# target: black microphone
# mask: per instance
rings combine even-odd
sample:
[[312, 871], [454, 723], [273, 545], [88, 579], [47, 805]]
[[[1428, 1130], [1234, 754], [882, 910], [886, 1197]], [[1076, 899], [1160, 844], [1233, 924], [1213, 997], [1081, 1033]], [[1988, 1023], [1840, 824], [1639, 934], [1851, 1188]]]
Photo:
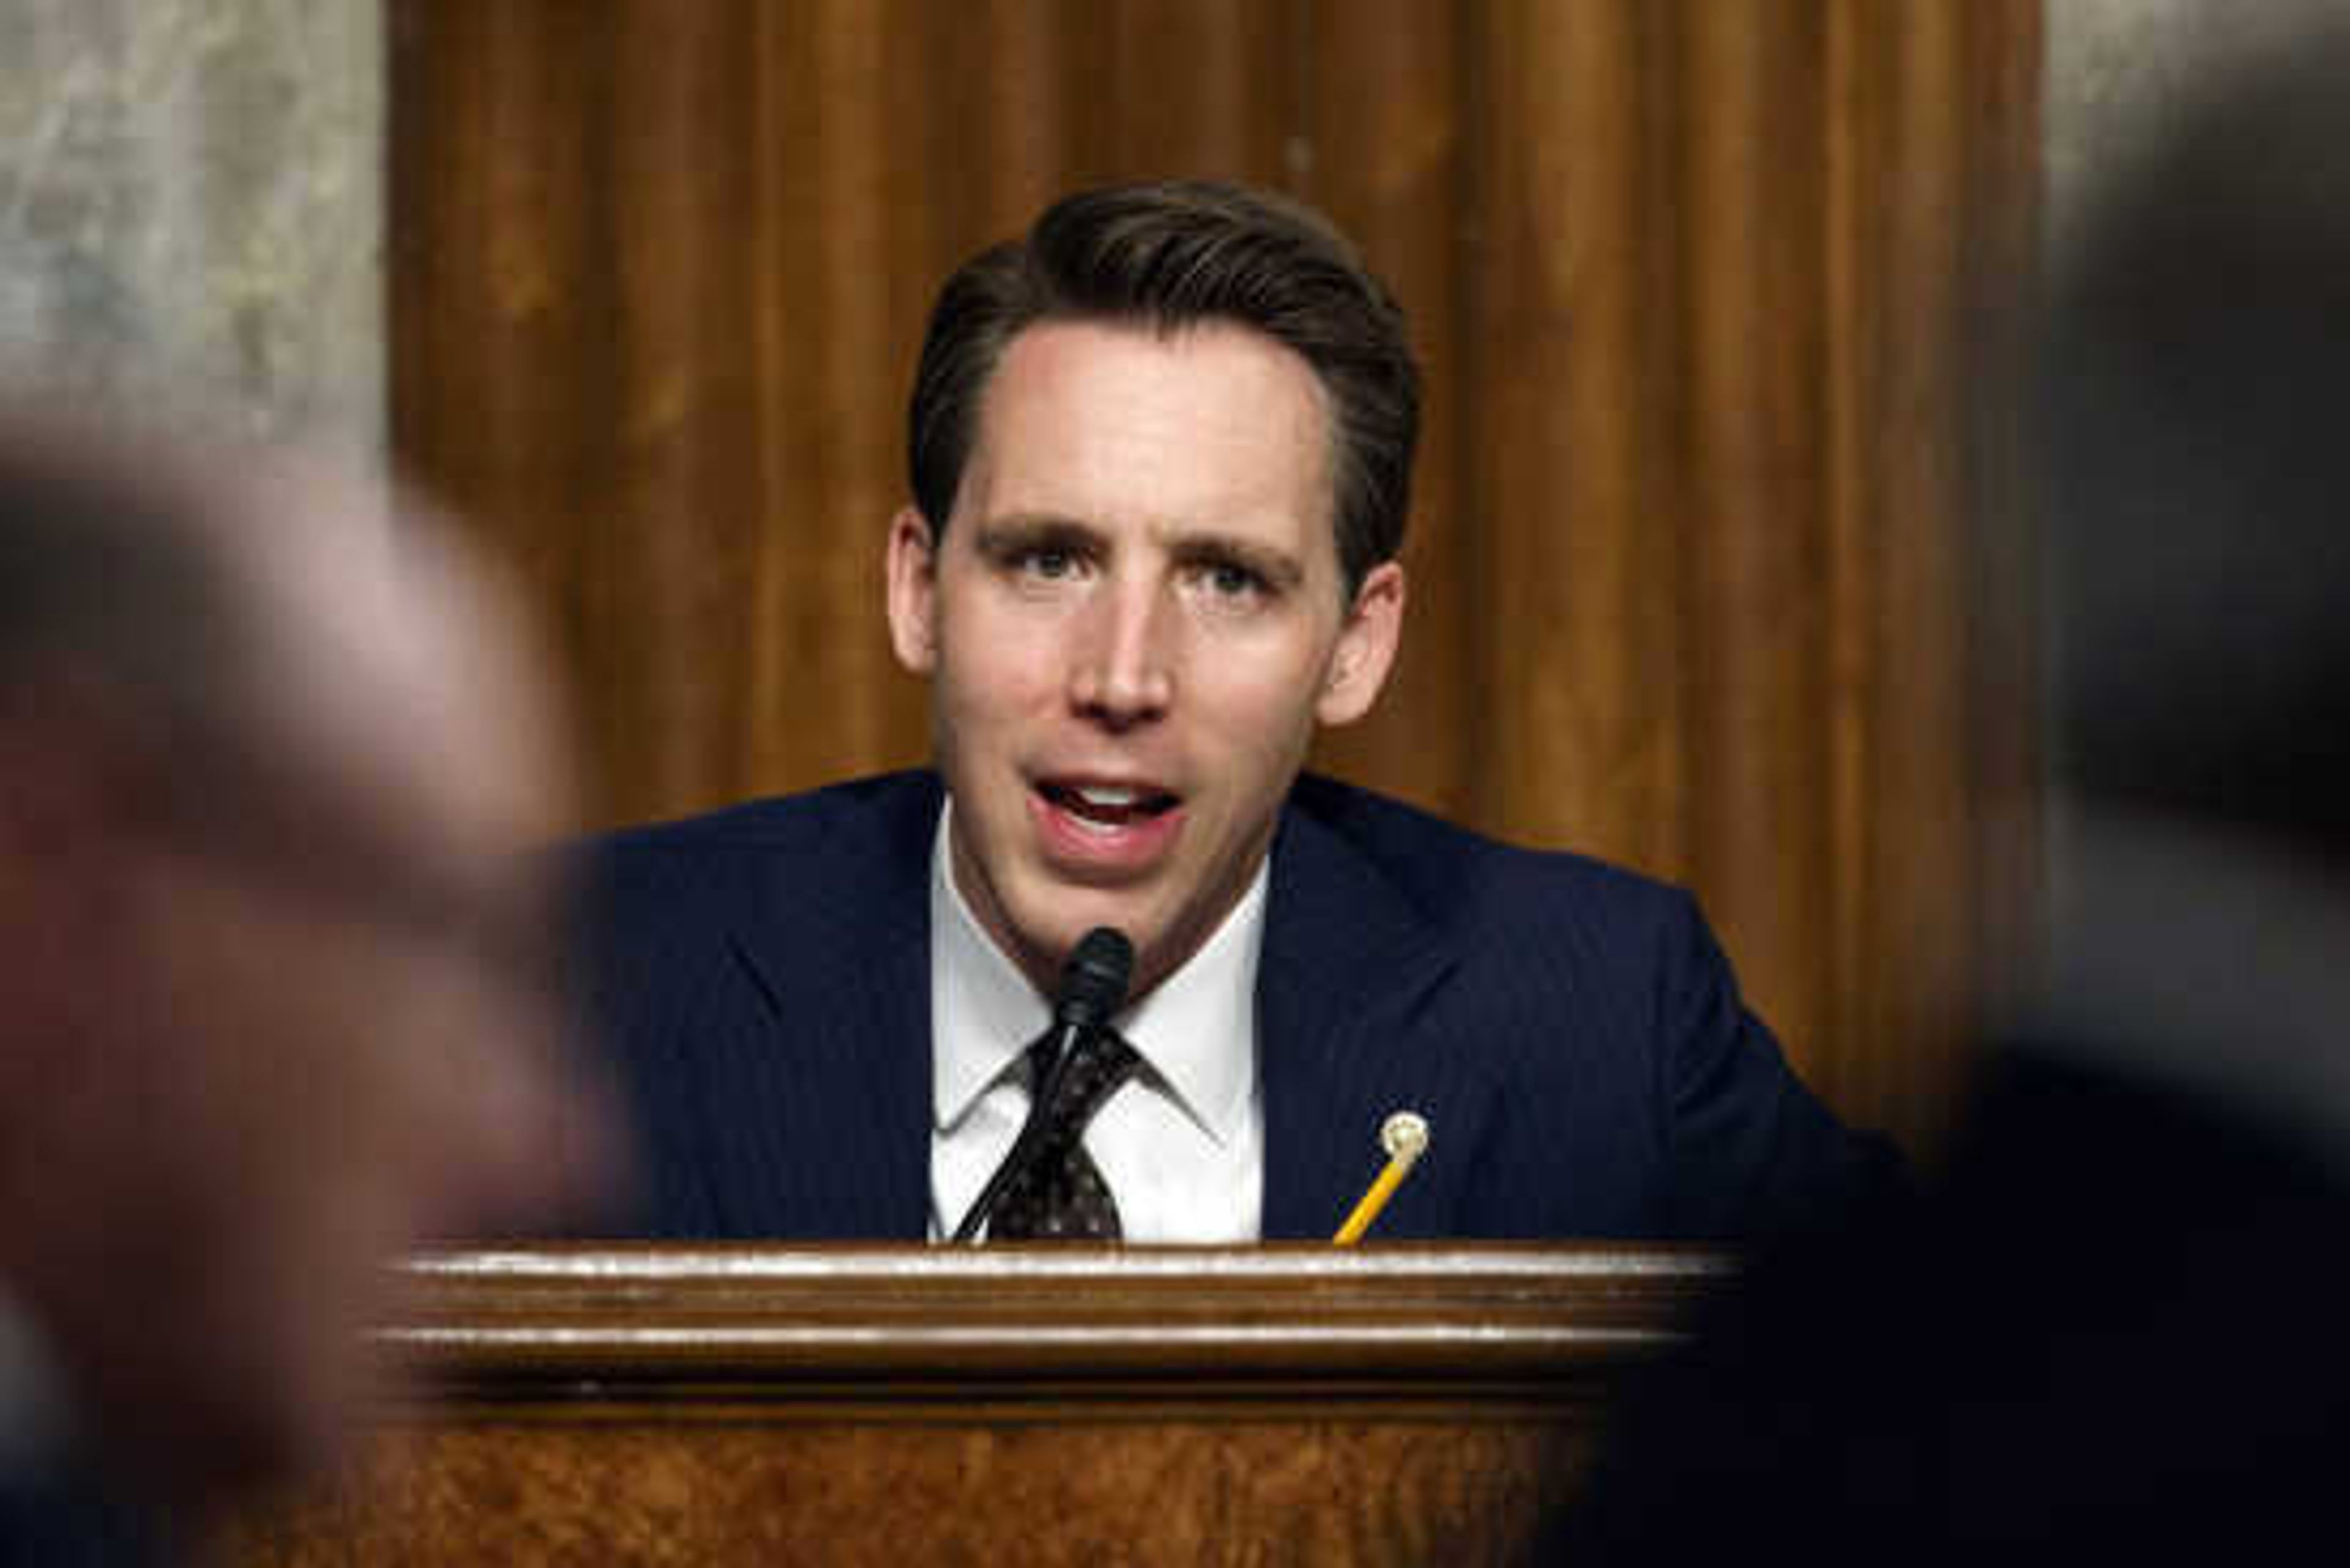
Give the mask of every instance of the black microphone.
[[[1121, 931], [1110, 927], [1096, 927], [1076, 942], [1065, 963], [1054, 1011], [1055, 1025], [1065, 1032], [1097, 1029], [1105, 1024], [1124, 1001], [1135, 956], [1130, 941]], [[1064, 1049], [1074, 1044], [1075, 1034], [1061, 1043]]]
[[1080, 1039], [1106, 1026], [1125, 999], [1134, 958], [1131, 943], [1120, 930], [1099, 926], [1087, 932], [1074, 947], [1064, 965], [1052, 1012], [1050, 1063], [1032, 1096], [1027, 1116], [1012, 1147], [954, 1231], [952, 1241], [958, 1243], [972, 1241], [1014, 1179], [1035, 1160], [1044, 1135], [1046, 1107], [1055, 1101]]

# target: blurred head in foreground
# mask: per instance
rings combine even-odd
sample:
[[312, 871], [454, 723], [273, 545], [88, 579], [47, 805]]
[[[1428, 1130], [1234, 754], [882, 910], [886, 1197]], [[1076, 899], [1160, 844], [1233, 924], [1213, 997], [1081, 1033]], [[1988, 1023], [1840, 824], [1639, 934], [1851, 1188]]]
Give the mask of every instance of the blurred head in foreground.
[[120, 443], [84, 431], [0, 419], [0, 1287], [54, 1363], [76, 1431], [142, 1484], [183, 1495], [264, 1478], [325, 1458], [364, 1380], [359, 1328], [384, 1305], [386, 1256], [421, 1237], [528, 1221], [567, 1195], [539, 947], [546, 912], [525, 851], [562, 826], [569, 807], [566, 752], [510, 605], [436, 520], [290, 460]]
[[2337, 30], [2216, 86], [2114, 183], [2059, 284], [2042, 345], [2040, 431], [2046, 517], [2053, 762], [2063, 805], [2052, 968], [2058, 1033], [2087, 1043], [2126, 1041], [2129, 1061], [2350, 1144], [2350, 1043], [2339, 1038], [2350, 954], [2350, 422], [2343, 349], [2350, 320], [2350, 33]]
[[2341, 89], [2350, 33], [2213, 98], [2119, 182], [2056, 293], [2044, 354], [2050, 537], [2054, 540], [2059, 763], [2068, 786], [2096, 800], [2350, 846], [2350, 545], [2342, 495], [2350, 479], [2350, 384], [2341, 350], [2350, 326], [2350, 104]]

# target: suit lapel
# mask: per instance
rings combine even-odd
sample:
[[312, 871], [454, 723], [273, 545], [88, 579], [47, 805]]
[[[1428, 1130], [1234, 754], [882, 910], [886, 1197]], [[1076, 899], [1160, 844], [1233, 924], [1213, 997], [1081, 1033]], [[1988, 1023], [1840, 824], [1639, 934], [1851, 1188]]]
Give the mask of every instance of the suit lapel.
[[1391, 1112], [1415, 1110], [1432, 1127], [1430, 1152], [1401, 1189], [1372, 1234], [1387, 1239], [1449, 1233], [1467, 1160], [1490, 1111], [1491, 1087], [1468, 1069], [1464, 1054], [1427, 1034], [1422, 1018], [1456, 961], [1445, 935], [1367, 857], [1330, 827], [1294, 807], [1286, 812], [1274, 851], [1258, 992], [1259, 1058], [1265, 1118], [1265, 1171], [1263, 1231], [1266, 1240], [1327, 1239], [1386, 1162], [1378, 1133]]
[[931, 1089], [928, 877], [941, 793], [933, 776], [889, 780], [874, 798], [871, 822], [842, 832], [818, 856], [771, 867], [767, 918], [736, 925], [729, 940], [766, 1005], [758, 1048], [787, 1080], [769, 1100], [781, 1118], [778, 1157], [756, 1169], [732, 1168], [718, 1197], [723, 1212], [759, 1218], [733, 1229], [806, 1237], [921, 1240], [927, 1234]]

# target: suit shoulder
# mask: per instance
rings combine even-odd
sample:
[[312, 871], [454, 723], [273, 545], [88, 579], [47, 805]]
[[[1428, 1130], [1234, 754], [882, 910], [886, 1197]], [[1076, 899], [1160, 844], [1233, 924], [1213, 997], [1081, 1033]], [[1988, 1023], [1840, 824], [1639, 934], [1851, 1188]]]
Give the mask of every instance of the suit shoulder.
[[800, 794], [748, 802], [696, 816], [618, 830], [582, 840], [564, 858], [564, 868], [582, 929], [601, 929], [658, 946], [690, 935], [711, 921], [793, 929], [840, 900], [877, 897], [876, 889], [919, 888], [928, 867], [941, 796], [934, 774], [909, 772], [851, 781]]
[[1685, 889], [1591, 857], [1569, 851], [1534, 848], [1505, 843], [1390, 797], [1315, 775], [1305, 775], [1292, 795], [1293, 807], [1377, 865], [1384, 876], [1427, 912], [1479, 911], [1588, 917], [1603, 910], [1611, 921], [1646, 923], [1683, 918], [1694, 903]]
[[585, 838], [575, 848], [584, 860], [615, 868], [666, 860], [771, 855], [810, 856], [898, 836], [916, 828], [926, 833], [935, 823], [941, 794], [936, 776], [925, 771], [907, 771], [850, 780], [796, 794], [757, 799], [681, 818], [624, 827]]

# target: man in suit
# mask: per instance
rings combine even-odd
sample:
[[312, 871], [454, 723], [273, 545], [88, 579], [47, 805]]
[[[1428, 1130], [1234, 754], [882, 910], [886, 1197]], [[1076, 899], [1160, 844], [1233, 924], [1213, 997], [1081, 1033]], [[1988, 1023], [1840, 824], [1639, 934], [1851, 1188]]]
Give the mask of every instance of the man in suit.
[[1831, 1210], [1884, 1171], [1793, 1077], [1685, 896], [1586, 860], [1513, 850], [1300, 770], [1315, 730], [1368, 711], [1395, 657], [1407, 597], [1400, 549], [1418, 416], [1418, 378], [1398, 309], [1338, 234], [1303, 208], [1237, 187], [1170, 182], [1077, 194], [953, 275], [934, 307], [909, 418], [912, 500], [888, 529], [888, 624], [898, 658], [931, 684], [936, 767], [615, 836], [588, 857], [588, 1015], [618, 1044], [636, 1104], [659, 1234], [915, 1238], [951, 1234], [1015, 1139], [1062, 961], [1085, 932], [1107, 925], [1132, 940], [1132, 986], [1116, 1025], [1139, 1060], [1063, 1151], [1107, 1189], [1126, 1239], [1210, 1241], [1329, 1236], [1379, 1168], [1381, 1124], [1399, 1110], [1425, 1118], [1433, 1147], [1379, 1226], [1382, 1236], [1741, 1236]]
[[387, 1305], [387, 1254], [426, 1235], [537, 1220], [567, 1189], [547, 966], [541, 878], [523, 855], [558, 823], [568, 778], [536, 667], [496, 591], [432, 519], [289, 460], [215, 453], [13, 416], [0, 422], [0, 921], [12, 948], [0, 968], [0, 1557], [53, 1563], [103, 1548], [72, 1516], [25, 1505], [84, 1459], [122, 1494], [183, 1506], [331, 1461], [359, 1395], [376, 1380], [360, 1331]]

